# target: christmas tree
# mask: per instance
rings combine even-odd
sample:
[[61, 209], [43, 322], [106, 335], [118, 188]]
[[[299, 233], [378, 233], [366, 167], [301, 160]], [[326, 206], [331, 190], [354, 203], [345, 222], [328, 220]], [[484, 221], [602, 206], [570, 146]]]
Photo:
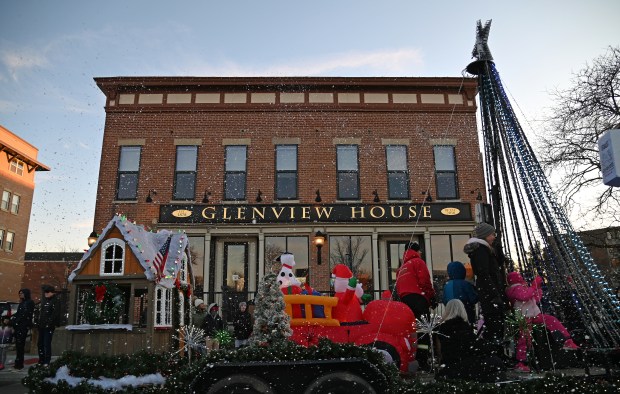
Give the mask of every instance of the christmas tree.
[[255, 322], [253, 328], [253, 332], [249, 342], [253, 346], [262, 346], [285, 340], [292, 335], [292, 331], [290, 327], [290, 318], [285, 312], [285, 304], [282, 292], [278, 286], [276, 274], [269, 274], [264, 277], [260, 283], [256, 300], [256, 305], [254, 313]]

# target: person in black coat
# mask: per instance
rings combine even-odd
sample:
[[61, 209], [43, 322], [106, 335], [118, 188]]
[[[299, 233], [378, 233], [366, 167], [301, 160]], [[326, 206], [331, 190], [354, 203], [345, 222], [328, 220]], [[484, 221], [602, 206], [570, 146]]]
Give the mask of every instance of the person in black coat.
[[475, 278], [475, 286], [477, 291], [484, 320], [484, 327], [483, 336], [487, 339], [494, 342], [498, 345], [502, 342], [504, 334], [505, 311], [508, 305], [505, 296], [505, 280], [502, 268], [497, 258], [493, 246], [496, 236], [494, 227], [486, 223], [480, 223], [475, 228], [472, 235], [464, 247], [464, 252], [469, 256]]
[[17, 311], [11, 318], [10, 322], [13, 328], [16, 348], [16, 356], [14, 364], [14, 369], [19, 370], [23, 369], [24, 365], [24, 355], [26, 338], [32, 325], [33, 315], [35, 306], [34, 302], [31, 298], [31, 294], [30, 289], [24, 288], [18, 291], [20, 302]]
[[222, 317], [219, 314], [219, 306], [215, 303], [210, 303], [207, 309], [207, 315], [204, 320], [201, 328], [205, 331], [206, 339], [206, 344], [207, 350], [219, 350], [219, 341], [215, 338], [215, 334], [219, 331], [224, 330], [224, 325]]
[[252, 319], [250, 314], [247, 310], [247, 302], [239, 302], [239, 309], [235, 317], [233, 322], [235, 339], [235, 347], [237, 348], [248, 345], [248, 340], [252, 332]]
[[43, 296], [41, 300], [38, 324], [39, 332], [38, 344], [39, 364], [46, 366], [48, 366], [51, 360], [52, 352], [52, 338], [56, 327], [60, 324], [61, 316], [60, 305], [56, 297], [54, 287], [49, 285], [42, 286]]
[[493, 354], [494, 346], [485, 340], [476, 336], [471, 326], [468, 322], [468, 317], [463, 303], [458, 299], [452, 299], [446, 305], [442, 318], [442, 322], [439, 326], [437, 337], [440, 343], [440, 348], [442, 368], [439, 373], [439, 377], [451, 379], [471, 380], [488, 383], [505, 380], [505, 369], [502, 360]]

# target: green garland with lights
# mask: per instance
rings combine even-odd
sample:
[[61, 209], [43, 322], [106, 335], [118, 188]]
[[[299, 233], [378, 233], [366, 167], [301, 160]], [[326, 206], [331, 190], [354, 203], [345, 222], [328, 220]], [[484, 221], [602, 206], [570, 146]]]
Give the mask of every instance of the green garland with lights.
[[119, 323], [119, 319], [125, 311], [125, 305], [126, 301], [124, 292], [115, 284], [108, 281], [93, 283], [90, 291], [86, 292], [83, 305], [83, 316], [87, 324], [115, 324]]

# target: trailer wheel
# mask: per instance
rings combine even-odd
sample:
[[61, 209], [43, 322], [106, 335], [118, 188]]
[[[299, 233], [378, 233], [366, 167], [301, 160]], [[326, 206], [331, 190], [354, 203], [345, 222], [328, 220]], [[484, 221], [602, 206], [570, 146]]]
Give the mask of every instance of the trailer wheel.
[[376, 394], [376, 392], [366, 380], [355, 374], [348, 372], [341, 371], [331, 373], [321, 376], [316, 380], [310, 384], [304, 392], [304, 394], [321, 394], [325, 393], [336, 394], [348, 394], [352, 393], [361, 394]]
[[207, 394], [214, 394], [222, 393], [230, 394], [239, 393], [274, 394], [268, 383], [261, 379], [255, 376], [243, 374], [232, 374], [221, 379], [212, 385], [207, 392]]
[[388, 343], [380, 341], [377, 341], [372, 343], [368, 346], [370, 346], [379, 350], [387, 352], [391, 357], [392, 358], [392, 362], [399, 368], [400, 368], [401, 362], [400, 356], [398, 352], [395, 347]]

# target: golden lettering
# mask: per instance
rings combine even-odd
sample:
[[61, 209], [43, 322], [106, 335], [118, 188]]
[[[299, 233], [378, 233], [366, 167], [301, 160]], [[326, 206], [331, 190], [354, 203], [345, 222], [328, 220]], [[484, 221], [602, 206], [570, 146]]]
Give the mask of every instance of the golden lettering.
[[231, 220], [231, 218], [228, 213], [228, 207], [224, 207], [223, 209], [223, 213], [222, 218], [224, 220]]
[[[394, 218], [398, 218], [402, 217], [403, 213], [403, 207], [401, 206], [392, 206], [390, 207], [391, 215]], [[399, 211], [397, 214], [394, 209], [398, 209]]]
[[280, 207], [279, 212], [277, 212], [276, 207], [272, 207], [272, 211], [277, 219], [279, 219], [285, 208], [286, 207]]
[[360, 214], [360, 217], [358, 218], [362, 219], [365, 218], [365, 211], [364, 207], [360, 207], [356, 208], [357, 207], [351, 207], [351, 218], [353, 219], [357, 218], [357, 215]]
[[423, 217], [427, 218], [431, 218], [431, 207], [427, 205], [423, 207]]
[[302, 207], [302, 219], [310, 219], [310, 208], [309, 206], [306, 206]]
[[294, 207], [289, 207], [290, 216], [289, 219], [293, 219], [295, 218], [295, 214]]
[[[202, 213], [202, 217], [203, 217], [208, 220], [213, 220], [215, 217], [215, 207], [207, 207], [203, 209]], [[207, 211], [210, 211], [208, 215], [207, 212]]]
[[317, 215], [319, 219], [323, 218], [323, 214], [326, 217], [324, 218], [329, 219], [330, 216], [333, 209], [333, 207], [329, 207], [328, 209], [325, 207], [315, 207], [315, 210]]
[[417, 217], [417, 213], [416, 208], [415, 206], [409, 206], [409, 217], [407, 218], [413, 218]]
[[246, 208], [244, 207], [238, 207], [237, 210], [237, 219], [241, 220], [245, 219], [245, 212]]
[[[385, 216], [385, 210], [383, 207], [379, 206], [373, 206], [370, 210], [370, 216], [376, 219]], [[380, 210], [380, 215], [376, 215], [375, 212], [375, 210]]]
[[253, 206], [252, 218], [254, 219], [258, 216], [262, 219], [264, 220], [265, 218], [265, 208], [263, 207], [258, 208], [254, 207]]

